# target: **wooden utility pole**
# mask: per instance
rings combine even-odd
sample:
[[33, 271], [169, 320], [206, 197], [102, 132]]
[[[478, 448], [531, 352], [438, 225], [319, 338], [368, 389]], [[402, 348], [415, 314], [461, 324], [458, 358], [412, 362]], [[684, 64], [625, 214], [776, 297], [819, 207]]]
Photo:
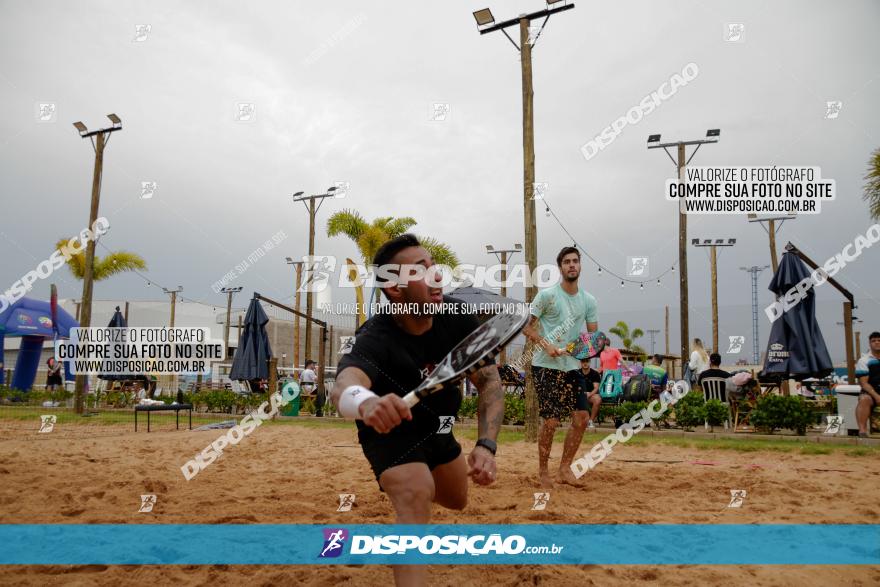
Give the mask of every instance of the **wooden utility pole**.
[[[574, 3], [557, 6], [553, 3], [543, 10], [521, 15], [515, 18], [496, 23], [489, 9], [483, 9], [474, 13], [480, 35], [500, 30], [518, 50], [521, 58], [523, 142], [523, 200], [524, 214], [525, 256], [530, 276], [525, 289], [525, 303], [531, 303], [537, 292], [534, 280], [537, 263], [537, 244], [534, 193], [535, 171], [533, 94], [531, 53], [533, 44], [540, 35], [540, 30], [534, 39], [530, 38], [529, 24], [543, 17], [544, 25], [551, 15], [574, 8]], [[525, 440], [531, 442], [537, 441], [538, 423], [538, 409], [531, 369], [526, 368], [525, 404]], [[519, 26], [519, 46], [507, 32], [505, 28]], [[533, 345], [528, 339], [523, 352], [530, 356]]]
[[[310, 219], [309, 228], [309, 237], [308, 254], [310, 258], [310, 262], [315, 263], [312, 258], [314, 254], [315, 231], [316, 204], [314, 199], [309, 200], [309, 215]], [[306, 359], [311, 358], [311, 341], [312, 325], [311, 320], [306, 320], [306, 327], [305, 354]], [[306, 314], [310, 319], [313, 315], [313, 293], [310, 287], [306, 297]]]
[[[537, 293], [537, 288], [534, 282], [537, 260], [536, 214], [534, 196], [535, 170], [533, 92], [531, 52], [531, 45], [529, 41], [529, 18], [521, 18], [519, 22], [520, 32], [520, 45], [522, 77], [523, 137], [523, 153], [524, 175], [523, 181], [525, 249], [525, 256], [530, 278], [525, 289], [525, 302], [530, 304]], [[538, 406], [531, 369], [527, 367], [526, 372], [525, 407], [525, 424], [524, 437], [527, 442], [536, 442], [538, 431]], [[530, 344], [527, 340], [526, 352], [531, 354]]]
[[241, 291], [243, 287], [227, 288], [223, 287], [220, 292], [227, 294], [227, 302], [226, 317], [224, 331], [224, 355], [228, 355], [229, 343], [229, 335], [231, 327], [231, 311], [233, 294]]
[[860, 331], [855, 331], [855, 356], [857, 359], [861, 357], [860, 335]]
[[778, 269], [778, 259], [776, 245], [776, 239], [775, 237], [776, 233], [775, 220], [771, 218], [768, 222], [769, 242], [771, 257], [771, 261], [772, 269], [775, 274]]
[[[313, 285], [315, 277], [314, 270], [315, 225], [316, 215], [325, 198], [335, 198], [336, 187], [332, 186], [327, 189], [326, 193], [308, 196], [304, 196], [302, 192], [298, 192], [292, 196], [294, 201], [302, 201], [306, 207], [309, 214], [309, 240], [308, 249], [309, 261], [313, 266], [306, 268], [309, 273], [309, 278]], [[313, 298], [314, 294], [311, 283], [306, 296], [306, 309], [305, 360], [311, 359]]]
[[[487, 253], [496, 255], [502, 266], [501, 275], [501, 296], [506, 298], [507, 292], [507, 272], [508, 254], [513, 254], [522, 251], [522, 244], [516, 243], [513, 249], [503, 249], [505, 250], [494, 249], [492, 245], [486, 245]], [[502, 349], [499, 356], [499, 360], [501, 364], [506, 364], [506, 349]]]
[[665, 325], [664, 329], [665, 333], [665, 345], [664, 354], [668, 355], [669, 353], [669, 307], [667, 304], [665, 307]]
[[[689, 316], [688, 291], [687, 244], [687, 216], [683, 210], [684, 202], [680, 202], [679, 207], [679, 275], [680, 297], [680, 354], [683, 366], [684, 358], [688, 356], [689, 340]], [[678, 161], [677, 165], [679, 181], [685, 183], [686, 152], [684, 143], [677, 144]]]
[[[94, 237], [87, 242], [83, 276], [83, 291], [81, 301], [81, 309], [79, 313], [79, 328], [87, 328], [91, 326], [93, 286], [93, 275], [96, 241]], [[103, 156], [106, 143], [104, 132], [96, 135], [95, 148], [95, 158], [89, 220], [89, 229], [93, 226], [98, 216], [103, 163]], [[78, 415], [84, 412], [84, 399], [88, 376], [81, 374], [75, 376], [75, 411]]]
[[[294, 308], [299, 312], [301, 308], [301, 294], [300, 290], [302, 282], [302, 273], [303, 261], [295, 261], [291, 258], [287, 256], [286, 263], [294, 267], [295, 271], [295, 297]], [[294, 314], [294, 338], [293, 361], [293, 367], [296, 368], [300, 363], [300, 319], [299, 314]]]
[[127, 326], [128, 325], [129, 315], [129, 303], [127, 300], [125, 303], [124, 319]]
[[723, 247], [732, 246], [736, 243], [736, 239], [732, 238], [728, 239], [706, 239], [702, 241], [699, 239], [693, 239], [693, 244], [698, 247], [710, 247], [711, 285], [712, 323], [712, 334], [713, 338], [712, 347], [713, 352], [720, 353], [719, 349], [718, 330], [718, 301], [717, 278], [717, 247]]
[[855, 384], [855, 361], [853, 351], [853, 324], [852, 315], [853, 303], [849, 301], [843, 302], [844, 317], [845, 343], [848, 383]]
[[[91, 140], [95, 137], [92, 143], [95, 153], [89, 222], [88, 228], [93, 231], [98, 215], [103, 168], [103, 160], [104, 150], [111, 133], [122, 130], [122, 124], [120, 118], [115, 114], [107, 114], [108, 119], [113, 123], [112, 127], [89, 131], [85, 125], [80, 121], [73, 124], [82, 138]], [[83, 292], [81, 301], [82, 307], [78, 315], [79, 324], [81, 328], [91, 327], [94, 261], [97, 235], [93, 235], [86, 245], [86, 250], [83, 275]], [[76, 375], [75, 380], [75, 413], [82, 414], [85, 406], [84, 401], [88, 379], [87, 375]]]

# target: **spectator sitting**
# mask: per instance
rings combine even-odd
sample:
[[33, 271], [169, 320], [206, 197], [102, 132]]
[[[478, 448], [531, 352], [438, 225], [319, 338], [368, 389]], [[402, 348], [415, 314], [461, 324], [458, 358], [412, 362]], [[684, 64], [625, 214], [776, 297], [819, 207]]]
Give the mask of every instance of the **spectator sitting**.
[[644, 367], [643, 374], [647, 375], [655, 391], [661, 391], [665, 389], [668, 378], [667, 370], [662, 365], [662, 356], [656, 353], [651, 359], [651, 363]]
[[717, 353], [712, 353], [709, 358], [709, 368], [703, 371], [699, 376], [698, 382], [702, 388], [702, 383], [705, 378], [719, 378], [726, 379], [731, 376], [731, 374], [721, 369], [720, 370], [721, 356]]
[[861, 388], [856, 413], [856, 417], [860, 437], [868, 437], [868, 421], [874, 407], [880, 405], [880, 332], [876, 331], [869, 335], [869, 352], [862, 356], [856, 365], [855, 374]]

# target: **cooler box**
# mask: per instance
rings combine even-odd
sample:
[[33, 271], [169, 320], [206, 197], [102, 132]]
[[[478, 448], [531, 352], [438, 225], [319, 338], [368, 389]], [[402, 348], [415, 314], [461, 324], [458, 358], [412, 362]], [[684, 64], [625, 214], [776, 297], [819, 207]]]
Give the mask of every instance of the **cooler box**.
[[844, 436], [849, 435], [851, 431], [857, 435], [858, 433], [858, 426], [855, 413], [861, 391], [861, 387], [857, 385], [837, 385], [835, 389], [837, 400], [838, 413], [843, 419], [843, 425], [840, 429], [839, 435]]

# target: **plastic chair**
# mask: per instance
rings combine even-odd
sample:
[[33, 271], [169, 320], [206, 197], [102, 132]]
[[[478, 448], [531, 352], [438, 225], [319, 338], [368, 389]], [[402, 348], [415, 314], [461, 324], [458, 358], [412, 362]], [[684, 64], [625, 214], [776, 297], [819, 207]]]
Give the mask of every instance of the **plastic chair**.
[[[729, 404], [726, 400], [726, 380], [722, 378], [708, 377], [703, 379], [700, 385], [703, 392], [704, 399], [707, 401], [712, 400], [718, 400], [727, 406], [729, 411]], [[729, 417], [724, 424], [725, 429], [729, 428], [730, 422]], [[708, 429], [708, 421], [706, 421], [704, 426]]]

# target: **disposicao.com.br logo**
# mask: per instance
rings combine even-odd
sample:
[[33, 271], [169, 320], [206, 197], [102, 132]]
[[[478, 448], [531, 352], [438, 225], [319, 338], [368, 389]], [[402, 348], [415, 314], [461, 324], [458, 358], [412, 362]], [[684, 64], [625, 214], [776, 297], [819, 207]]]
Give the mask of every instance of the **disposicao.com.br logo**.
[[[564, 547], [555, 544], [540, 546], [528, 546], [525, 537], [515, 534], [504, 537], [500, 534], [494, 533], [487, 535], [441, 535], [428, 534], [423, 536], [398, 534], [378, 535], [351, 535], [349, 555], [405, 555], [409, 554], [432, 555], [469, 555], [473, 556], [488, 555], [551, 554], [560, 554]], [[349, 536], [345, 529], [337, 528], [323, 528], [324, 539], [319, 558], [339, 557], [343, 552], [345, 543]]]

